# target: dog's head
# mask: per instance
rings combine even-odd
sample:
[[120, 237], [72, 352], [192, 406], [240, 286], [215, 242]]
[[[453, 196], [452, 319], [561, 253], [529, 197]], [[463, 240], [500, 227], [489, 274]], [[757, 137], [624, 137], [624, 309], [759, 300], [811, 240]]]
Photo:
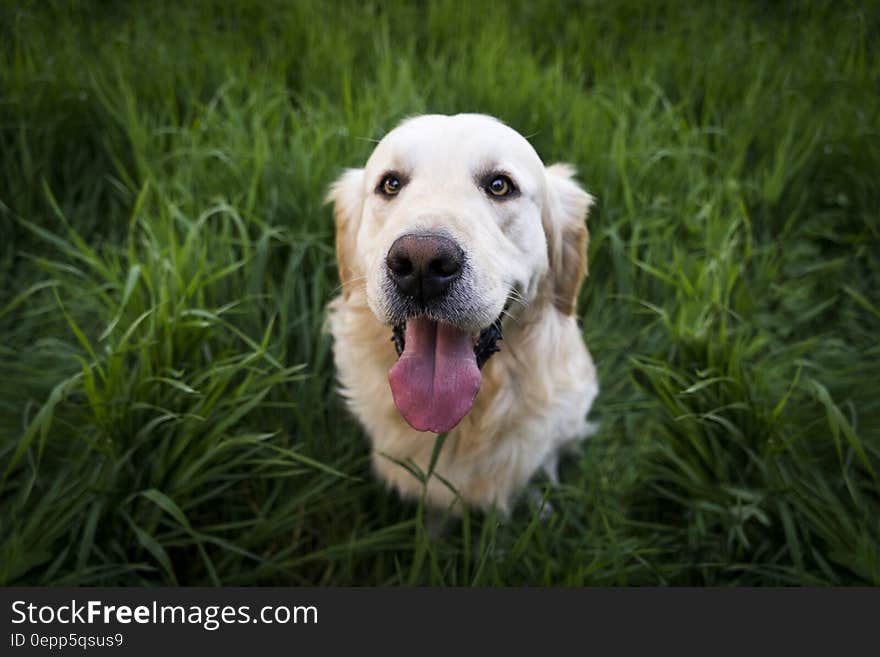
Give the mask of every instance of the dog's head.
[[395, 329], [404, 352], [388, 376], [396, 405], [406, 419], [415, 429], [439, 432], [450, 430], [470, 409], [480, 384], [478, 358], [490, 328], [500, 329], [502, 314], [516, 314], [522, 306], [543, 304], [548, 312], [574, 313], [579, 287], [586, 273], [587, 230], [584, 221], [592, 198], [572, 180], [573, 169], [563, 164], [546, 167], [526, 139], [496, 119], [484, 115], [465, 114], [453, 116], [427, 115], [407, 120], [380, 141], [363, 169], [349, 170], [332, 186], [328, 199], [335, 204], [337, 257], [344, 296], [363, 293], [375, 317]]

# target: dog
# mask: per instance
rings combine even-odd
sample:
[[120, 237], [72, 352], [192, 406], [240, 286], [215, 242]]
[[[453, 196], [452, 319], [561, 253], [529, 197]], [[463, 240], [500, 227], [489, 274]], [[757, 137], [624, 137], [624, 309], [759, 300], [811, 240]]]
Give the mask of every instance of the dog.
[[[406, 498], [424, 497], [430, 508], [460, 510], [460, 505], [506, 513], [539, 469], [556, 484], [559, 455], [590, 435], [595, 427], [585, 419], [598, 391], [596, 371], [576, 317], [578, 292], [587, 273], [587, 213], [594, 199], [573, 180], [574, 168], [561, 163], [546, 167], [528, 140], [499, 120], [480, 114], [421, 115], [404, 121], [378, 143], [363, 169], [349, 169], [331, 186], [326, 200], [334, 206], [337, 261], [342, 293], [328, 304], [328, 318], [341, 394], [370, 437], [374, 473]], [[442, 432], [447, 435], [427, 481], [437, 438]]]

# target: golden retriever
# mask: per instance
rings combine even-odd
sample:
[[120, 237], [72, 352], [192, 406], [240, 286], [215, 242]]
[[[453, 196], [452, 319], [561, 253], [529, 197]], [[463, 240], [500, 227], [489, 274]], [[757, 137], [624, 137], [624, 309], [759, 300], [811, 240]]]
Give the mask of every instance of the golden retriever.
[[546, 168], [528, 140], [498, 120], [483, 114], [422, 115], [403, 122], [379, 142], [363, 169], [348, 170], [332, 185], [327, 199], [335, 206], [336, 250], [342, 293], [329, 304], [328, 322], [342, 394], [372, 440], [374, 472], [406, 497], [418, 497], [425, 488], [411, 470], [413, 465], [427, 474], [437, 433], [448, 432], [425, 496], [431, 506], [458, 508], [459, 499], [470, 506], [507, 512], [516, 496], [540, 468], [556, 483], [559, 454], [593, 432], [586, 416], [598, 391], [596, 371], [575, 316], [578, 291], [586, 275], [587, 213], [593, 199], [572, 178], [574, 169], [561, 163]]

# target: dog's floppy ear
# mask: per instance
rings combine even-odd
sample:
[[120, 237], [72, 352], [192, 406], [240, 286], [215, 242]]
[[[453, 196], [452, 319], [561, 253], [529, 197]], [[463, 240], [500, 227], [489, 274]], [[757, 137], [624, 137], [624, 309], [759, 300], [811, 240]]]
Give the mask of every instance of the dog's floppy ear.
[[351, 283], [360, 274], [355, 261], [356, 238], [361, 216], [363, 201], [363, 185], [364, 173], [363, 169], [348, 169], [331, 185], [325, 201], [334, 205], [337, 262], [343, 297], [347, 298], [351, 291]]
[[555, 164], [546, 168], [547, 200], [542, 220], [548, 244], [549, 266], [549, 292], [556, 308], [566, 315], [574, 315], [579, 289], [587, 273], [587, 255], [588, 235], [586, 220], [593, 198], [572, 179], [576, 169], [566, 164]]

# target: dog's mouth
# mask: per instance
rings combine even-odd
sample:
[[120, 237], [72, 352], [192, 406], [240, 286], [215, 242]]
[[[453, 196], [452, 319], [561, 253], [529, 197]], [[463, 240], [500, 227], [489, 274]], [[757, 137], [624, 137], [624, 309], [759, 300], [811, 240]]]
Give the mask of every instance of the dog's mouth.
[[496, 343], [502, 339], [501, 316], [475, 338], [471, 333], [447, 323], [424, 316], [416, 316], [394, 327], [392, 336], [399, 358], [388, 374], [395, 405], [406, 421], [416, 430], [438, 433], [449, 431], [468, 413], [473, 404], [481, 383], [481, 368], [492, 355], [501, 349]]

